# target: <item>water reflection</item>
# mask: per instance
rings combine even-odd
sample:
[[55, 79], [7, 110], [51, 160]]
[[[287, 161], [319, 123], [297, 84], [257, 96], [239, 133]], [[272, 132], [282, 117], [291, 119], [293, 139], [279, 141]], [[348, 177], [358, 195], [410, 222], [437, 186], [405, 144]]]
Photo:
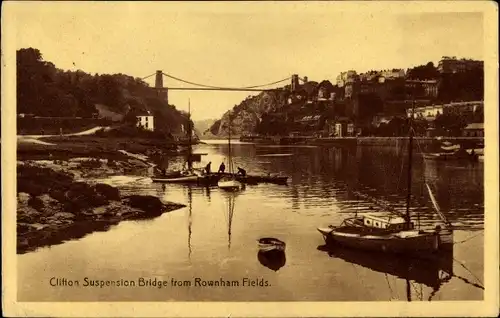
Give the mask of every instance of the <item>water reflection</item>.
[[226, 191], [223, 192], [223, 198], [226, 206], [225, 215], [227, 223], [228, 246], [228, 250], [232, 249], [231, 248], [231, 244], [232, 226], [233, 219], [235, 206], [235, 201], [236, 197], [240, 194], [241, 191], [244, 191], [245, 187], [242, 186], [240, 192], [236, 192]]
[[188, 187], [188, 257], [189, 261], [191, 261], [191, 257], [192, 249], [191, 245], [192, 225], [192, 188], [190, 187]]
[[339, 247], [333, 247], [329, 245], [320, 245], [317, 249], [328, 253], [327, 254], [331, 257], [342, 259], [347, 262], [359, 265], [381, 273], [386, 273], [403, 279], [407, 279], [434, 288], [438, 288], [450, 278], [453, 274], [453, 251], [448, 251], [445, 253], [426, 258], [419, 258], [397, 255], [383, 254], [366, 251], [362, 251]]
[[260, 251], [259, 250], [257, 257], [260, 263], [264, 266], [274, 271], [277, 271], [285, 265], [286, 261], [286, 256], [284, 251], [274, 250], [270, 251], [266, 251], [268, 252]]
[[[451, 280], [453, 276], [453, 252], [448, 252], [425, 259], [391, 255], [384, 254], [382, 258], [378, 253], [368, 252], [336, 247], [334, 248], [326, 245], [318, 246], [318, 250], [327, 252], [330, 257], [342, 259], [347, 262], [361, 266], [383, 274], [388, 274], [407, 281], [408, 286], [414, 284], [422, 284], [433, 289], [431, 294], [436, 294], [444, 284]], [[407, 301], [415, 300], [411, 292], [411, 289], [407, 289]]]
[[[350, 300], [386, 300], [388, 292], [385, 275], [396, 281], [400, 288], [409, 280], [410, 298], [454, 300], [482, 299], [483, 293], [478, 279], [474, 278], [461, 265], [449, 258], [442, 263], [411, 261], [336, 250], [319, 253], [315, 250], [321, 239], [315, 230], [320, 224], [341, 222], [346, 213], [365, 212], [374, 204], [356, 195], [356, 191], [387, 201], [397, 208], [405, 209], [406, 173], [401, 174], [401, 157], [395, 147], [360, 147], [353, 149], [326, 147], [288, 147], [284, 149], [258, 149], [253, 145], [241, 145], [234, 148], [235, 162], [251, 173], [282, 174], [290, 176], [288, 187], [269, 184], [249, 185], [246, 190], [236, 193], [222, 191], [216, 187], [187, 186], [155, 183], [136, 174], [95, 180], [117, 186], [124, 197], [130, 194], [155, 195], [166, 201], [186, 204], [186, 208], [176, 210], [146, 222], [123, 222], [104, 233], [96, 233], [79, 240], [19, 256], [20, 297], [24, 300], [39, 301], [42, 294], [49, 301], [61, 300], [86, 301], [135, 299], [137, 292], [132, 290], [102, 291], [79, 295], [47, 287], [45, 276], [53, 274], [78, 277], [105, 275], [115, 279], [117, 275], [135, 277], [138, 269], [146, 275], [162, 274], [189, 279], [196, 275], [243, 277], [249, 273], [275, 279], [274, 287], [264, 290], [243, 290], [237, 294], [228, 289], [192, 292], [140, 290], [142, 300], [201, 300], [229, 301], [234, 299], [286, 301], [310, 299], [315, 301]], [[478, 277], [483, 276], [483, 242], [481, 238], [468, 240], [471, 230], [482, 229], [484, 212], [482, 164], [457, 164], [450, 162], [435, 162], [428, 164], [422, 160], [415, 160], [412, 208], [421, 211], [421, 223], [433, 223], [434, 213], [424, 182], [429, 182], [443, 213], [456, 225], [462, 226], [457, 241], [468, 239], [462, 244], [454, 245], [454, 255]], [[286, 254], [255, 254], [255, 237], [274, 235], [292, 243]], [[209, 154], [201, 159], [218, 163], [227, 156], [227, 145], [209, 145], [198, 145], [196, 151]], [[255, 157], [265, 153], [294, 153], [289, 157]], [[362, 277], [348, 270], [352, 266], [364, 272]], [[427, 295], [415, 292], [422, 286]], [[174, 168], [178, 161], [172, 159], [170, 167]]]
[[205, 189], [205, 193], [207, 198], [207, 200], [210, 204], [211, 200], [211, 191], [210, 187], [207, 186]]
[[[455, 277], [472, 286], [484, 290], [484, 287], [479, 284], [472, 282], [468, 279], [454, 274], [454, 263], [456, 262], [453, 256], [453, 249], [442, 251], [438, 254], [426, 255], [420, 258], [400, 255], [381, 254], [376, 252], [371, 252], [356, 250], [328, 245], [321, 245], [316, 249], [326, 252], [330, 257], [344, 260], [346, 262], [364, 267], [376, 272], [384, 274], [393, 276], [405, 281], [407, 294], [406, 297], [408, 301], [416, 300], [425, 300], [430, 301], [441, 289], [448, 282]], [[428, 297], [424, 299], [422, 285], [431, 288]], [[418, 289], [414, 284], [420, 284], [420, 292]], [[387, 279], [389, 290], [391, 287]], [[463, 267], [466, 265], [459, 264]]]

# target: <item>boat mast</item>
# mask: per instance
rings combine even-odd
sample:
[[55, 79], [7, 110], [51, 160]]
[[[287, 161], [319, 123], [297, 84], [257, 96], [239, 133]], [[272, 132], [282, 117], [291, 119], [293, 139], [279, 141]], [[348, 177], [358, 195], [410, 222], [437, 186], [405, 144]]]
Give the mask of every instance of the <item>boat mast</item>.
[[229, 121], [228, 138], [228, 153], [229, 173], [232, 174], [233, 172], [232, 162], [231, 155], [231, 119], [231, 110], [229, 113]]
[[228, 199], [228, 204], [229, 209], [228, 216], [228, 250], [230, 250], [231, 244], [231, 234], [232, 220], [234, 212], [234, 198], [231, 194]]
[[191, 163], [192, 155], [192, 133], [191, 122], [190, 103], [190, 99], [188, 99], [188, 136], [189, 134], [188, 141], [189, 145], [188, 146], [188, 170], [192, 170], [192, 161]]
[[413, 136], [413, 131], [412, 127], [413, 121], [415, 102], [414, 101], [414, 96], [412, 96], [412, 110], [409, 121], [409, 132], [408, 155], [408, 172], [407, 170], [408, 175], [407, 179], [408, 179], [407, 189], [406, 210], [406, 222], [408, 229], [410, 226], [410, 220], [411, 222], [410, 213], [411, 192], [412, 182], [412, 170]]
[[192, 245], [191, 247], [192, 226], [192, 190], [190, 185], [188, 188], [188, 199], [189, 205], [188, 224], [188, 257], [191, 262]]

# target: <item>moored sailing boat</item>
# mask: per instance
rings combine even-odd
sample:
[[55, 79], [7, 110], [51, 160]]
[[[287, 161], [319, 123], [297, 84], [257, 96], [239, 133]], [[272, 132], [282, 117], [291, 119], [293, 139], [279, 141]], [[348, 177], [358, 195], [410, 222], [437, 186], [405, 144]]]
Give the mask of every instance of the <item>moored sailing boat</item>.
[[477, 155], [469, 152], [463, 148], [458, 144], [453, 144], [447, 141], [443, 141], [441, 145], [439, 151], [422, 154], [424, 159], [433, 160], [459, 160], [463, 159], [472, 160], [477, 160]]
[[188, 146], [187, 145], [188, 154], [186, 155], [185, 166], [182, 170], [179, 170], [171, 172], [166, 172], [161, 176], [152, 178], [153, 182], [171, 183], [190, 184], [212, 184], [217, 180], [212, 176], [202, 176], [200, 172], [193, 168], [193, 162], [195, 157], [200, 155], [194, 155], [192, 149], [192, 140], [193, 130], [191, 120], [191, 116], [190, 99], [188, 102], [188, 126], [186, 130]]
[[231, 115], [229, 112], [229, 118], [228, 141], [228, 163], [229, 175], [222, 177], [218, 182], [218, 187], [225, 190], [235, 191], [240, 190], [242, 186], [240, 182], [236, 179], [236, 177], [234, 173], [233, 165], [231, 155], [231, 131], [232, 127], [231, 122]]
[[386, 215], [388, 214], [379, 215], [371, 213], [345, 219], [340, 226], [335, 226], [331, 225], [324, 228], [318, 228], [318, 230], [323, 236], [326, 242], [353, 248], [393, 253], [412, 254], [419, 254], [438, 251], [445, 243], [444, 238], [449, 238], [452, 234], [451, 225], [440, 211], [429, 187], [428, 188], [431, 199], [439, 215], [445, 222], [445, 230], [438, 225], [433, 230], [420, 230], [415, 228], [415, 224], [411, 221], [410, 210], [412, 175], [413, 130], [411, 125], [413, 116], [410, 119], [408, 151], [408, 179], [406, 205], [406, 214], [402, 216]]

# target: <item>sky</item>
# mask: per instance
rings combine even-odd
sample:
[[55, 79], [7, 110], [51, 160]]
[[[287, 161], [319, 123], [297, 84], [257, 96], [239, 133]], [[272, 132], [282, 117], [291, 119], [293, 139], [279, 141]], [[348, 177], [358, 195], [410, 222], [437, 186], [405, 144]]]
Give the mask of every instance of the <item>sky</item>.
[[[387, 3], [353, 5], [330, 2], [250, 2], [223, 3], [179, 2], [99, 2], [25, 2], [15, 4], [10, 12], [10, 27], [16, 30], [16, 49], [31, 47], [39, 49], [46, 60], [65, 70], [82, 70], [88, 73], [110, 74], [119, 73], [142, 78], [158, 70], [189, 81], [214, 86], [239, 87], [257, 85], [277, 81], [297, 74], [319, 82], [326, 79], [334, 83], [339, 72], [352, 69], [361, 72], [373, 69], [406, 68], [433, 61], [436, 65], [443, 55], [483, 59], [484, 50], [483, 35], [483, 16], [481, 12], [433, 12], [430, 5], [419, 12], [392, 7]], [[186, 111], [189, 98], [193, 120], [217, 118], [249, 95], [258, 92], [169, 91], [169, 102]], [[190, 87], [165, 77], [163, 85], [173, 87]], [[154, 86], [154, 76], [145, 81]]]

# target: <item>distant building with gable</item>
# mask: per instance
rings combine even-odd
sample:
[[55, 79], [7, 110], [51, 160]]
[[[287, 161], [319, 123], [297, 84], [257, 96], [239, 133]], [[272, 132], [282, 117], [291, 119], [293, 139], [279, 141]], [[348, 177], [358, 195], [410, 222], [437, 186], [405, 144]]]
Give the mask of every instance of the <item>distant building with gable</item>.
[[463, 131], [463, 136], [466, 137], [484, 137], [484, 123], [471, 123], [466, 126]]
[[137, 115], [136, 114], [137, 122], [137, 126], [145, 129], [150, 131], [154, 131], [154, 116], [148, 111], [142, 111], [142, 112]]
[[457, 59], [454, 55], [453, 57], [443, 56], [439, 63], [437, 68], [440, 73], [457, 73], [464, 72], [476, 69], [483, 69], [484, 65], [483, 61], [468, 59]]
[[[468, 102], [453, 102], [445, 104], [430, 105], [421, 107], [416, 107], [414, 110], [414, 117], [429, 120], [435, 120], [436, 117], [441, 114], [471, 114], [475, 112], [478, 108], [484, 106], [484, 101], [470, 101]], [[412, 108], [407, 108], [407, 116], [411, 117], [412, 112]]]
[[342, 72], [338, 75], [336, 79], [336, 83], [338, 87], [344, 87], [346, 84], [351, 83], [351, 84], [357, 81], [358, 77], [357, 73], [353, 70], [348, 70], [350, 71]]

